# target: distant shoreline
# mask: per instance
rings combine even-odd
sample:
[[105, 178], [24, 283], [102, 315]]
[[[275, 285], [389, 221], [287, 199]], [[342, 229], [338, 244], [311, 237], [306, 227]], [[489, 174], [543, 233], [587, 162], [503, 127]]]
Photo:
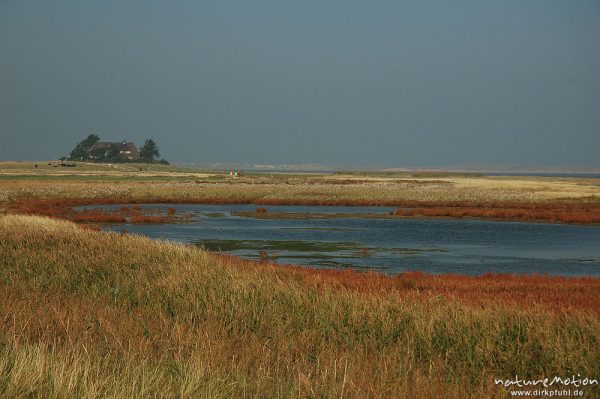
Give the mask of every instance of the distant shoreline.
[[520, 176], [543, 177], [564, 177], [587, 178], [600, 178], [600, 172], [473, 172], [478, 173], [484, 176], [513, 176], [517, 177]]

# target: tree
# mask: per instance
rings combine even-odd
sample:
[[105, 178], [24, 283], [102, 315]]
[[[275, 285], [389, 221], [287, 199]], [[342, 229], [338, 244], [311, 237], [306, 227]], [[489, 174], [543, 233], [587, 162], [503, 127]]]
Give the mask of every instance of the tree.
[[158, 147], [155, 141], [151, 139], [147, 139], [144, 143], [140, 150], [140, 157], [143, 161], [150, 162], [154, 162], [160, 155]]
[[100, 140], [99, 136], [95, 134], [89, 134], [88, 137], [76, 145], [76, 146], [70, 153], [68, 159], [71, 160], [83, 160], [87, 154], [89, 150], [94, 144]]

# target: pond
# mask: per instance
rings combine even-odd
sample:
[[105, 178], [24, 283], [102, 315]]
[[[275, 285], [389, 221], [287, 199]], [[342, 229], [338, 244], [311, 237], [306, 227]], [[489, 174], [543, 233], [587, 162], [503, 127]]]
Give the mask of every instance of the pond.
[[[431, 273], [454, 273], [476, 275], [487, 273], [535, 273], [570, 276], [600, 276], [600, 227], [554, 224], [488, 221], [469, 219], [406, 219], [386, 218], [394, 208], [372, 207], [268, 206], [264, 207], [268, 216], [282, 212], [288, 214], [311, 214], [317, 217], [272, 218], [252, 217], [258, 207], [254, 205], [188, 205], [158, 204], [154, 205], [142, 205], [142, 209], [163, 210], [174, 207], [177, 214], [188, 212], [191, 216], [186, 223], [170, 224], [125, 224], [104, 226], [106, 230], [121, 231], [125, 228], [131, 233], [197, 245], [212, 251], [220, 251], [251, 259], [261, 259], [284, 264], [295, 264], [323, 268], [350, 268], [358, 270], [371, 270], [391, 274], [407, 271], [421, 271]], [[118, 208], [123, 205], [81, 207], [108, 210]], [[370, 218], [354, 217], [359, 214], [371, 214]]]

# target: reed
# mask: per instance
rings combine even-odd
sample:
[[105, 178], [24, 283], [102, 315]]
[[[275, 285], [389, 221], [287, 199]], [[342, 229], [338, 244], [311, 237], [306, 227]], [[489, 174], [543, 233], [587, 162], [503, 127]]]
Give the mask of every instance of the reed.
[[[537, 377], [578, 373], [592, 377], [600, 376], [600, 336], [599, 278], [556, 278], [545, 276], [434, 276], [412, 273], [391, 277], [370, 273], [302, 269], [209, 254], [199, 248], [151, 240], [139, 236], [91, 231], [66, 221], [32, 216], [0, 215], [0, 397], [131, 398], [135, 397], [434, 397], [465, 398], [499, 397], [504, 391], [493, 384], [493, 378]], [[585, 396], [598, 396], [598, 388], [591, 387]]]

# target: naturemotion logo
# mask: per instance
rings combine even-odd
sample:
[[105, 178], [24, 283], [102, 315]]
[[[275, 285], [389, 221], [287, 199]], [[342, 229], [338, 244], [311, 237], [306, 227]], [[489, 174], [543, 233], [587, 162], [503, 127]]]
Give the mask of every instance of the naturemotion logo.
[[[510, 396], [519, 397], [580, 397], [584, 395], [584, 391], [578, 388], [599, 386], [598, 379], [585, 377], [579, 374], [568, 376], [555, 376], [548, 378], [546, 377], [538, 379], [527, 379], [521, 378], [517, 375], [512, 379], [506, 379], [494, 378], [494, 384], [499, 385], [505, 388], [508, 388]], [[523, 390], [518, 388], [526, 388]]]

